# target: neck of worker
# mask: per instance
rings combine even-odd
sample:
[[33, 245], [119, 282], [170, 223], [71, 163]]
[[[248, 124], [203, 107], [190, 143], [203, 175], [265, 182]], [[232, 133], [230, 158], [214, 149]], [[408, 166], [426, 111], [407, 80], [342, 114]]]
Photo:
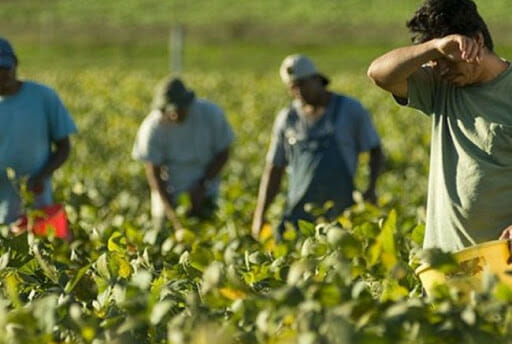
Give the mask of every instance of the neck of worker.
[[317, 118], [323, 116], [333, 94], [326, 89], [324, 89], [314, 100], [307, 102], [302, 102], [302, 108], [307, 117], [312, 118]]
[[486, 51], [484, 54], [483, 59], [481, 63], [482, 67], [481, 69], [481, 73], [478, 79], [478, 83], [486, 83], [491, 81], [495, 79], [508, 69], [510, 62], [506, 61], [502, 59], [493, 52], [491, 51]]

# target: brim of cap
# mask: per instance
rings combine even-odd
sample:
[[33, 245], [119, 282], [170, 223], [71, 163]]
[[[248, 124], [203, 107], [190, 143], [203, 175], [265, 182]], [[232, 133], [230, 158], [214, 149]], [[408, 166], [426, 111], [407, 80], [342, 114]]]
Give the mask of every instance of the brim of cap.
[[324, 75], [320, 73], [318, 75], [321, 79], [324, 85], [328, 85], [330, 83], [330, 79]]
[[323, 74], [319, 73], [315, 73], [317, 74], [313, 74], [302, 77], [301, 78], [291, 79], [288, 81], [283, 80], [284, 83], [288, 85], [289, 85], [298, 80], [308, 78], [316, 75], [316, 76], [320, 77], [321, 80], [324, 85], [324, 86], [329, 84], [330, 83], [330, 79]]

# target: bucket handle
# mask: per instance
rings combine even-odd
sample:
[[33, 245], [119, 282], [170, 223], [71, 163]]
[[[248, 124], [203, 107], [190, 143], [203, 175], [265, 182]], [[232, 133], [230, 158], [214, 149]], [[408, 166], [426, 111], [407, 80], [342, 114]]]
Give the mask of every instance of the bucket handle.
[[510, 226], [504, 229], [499, 238], [501, 240], [505, 239], [507, 241], [509, 252], [509, 257], [507, 260], [507, 264], [512, 264], [512, 225], [510, 225]]
[[507, 239], [507, 243], [509, 254], [509, 256], [507, 260], [507, 264], [512, 264], [512, 239]]

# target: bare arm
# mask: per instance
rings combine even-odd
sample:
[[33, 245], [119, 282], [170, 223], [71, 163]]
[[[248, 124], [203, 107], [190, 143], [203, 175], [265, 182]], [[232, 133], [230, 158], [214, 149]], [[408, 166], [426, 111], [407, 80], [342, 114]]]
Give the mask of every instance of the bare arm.
[[477, 39], [459, 35], [451, 35], [441, 38], [435, 39], [419, 44], [395, 49], [374, 60], [371, 64], [367, 73], [370, 79], [378, 86], [390, 92], [394, 95], [401, 98], [407, 98], [408, 94], [408, 88], [407, 81], [408, 77], [426, 63], [436, 60], [440, 58], [445, 58], [452, 61], [465, 61], [471, 63], [479, 63], [482, 57], [483, 49], [482, 43]]
[[228, 161], [229, 157], [229, 147], [215, 155], [208, 165], [204, 174], [200, 181], [203, 183], [211, 180], [215, 178]]
[[69, 137], [64, 138], [55, 142], [55, 150], [51, 154], [47, 163], [38, 173], [34, 175], [29, 177], [28, 184], [29, 190], [36, 194], [40, 194], [43, 190], [44, 186], [44, 180], [52, 175], [52, 173], [60, 167], [68, 158], [70, 153], [71, 147]]
[[161, 177], [161, 167], [148, 162], [145, 162], [145, 170], [148, 183], [152, 191], [157, 191], [163, 203], [166, 216], [175, 228], [176, 229], [181, 229], [182, 225], [178, 219], [174, 209], [171, 202], [170, 197], [166, 189], [166, 183]]
[[255, 239], [258, 239], [260, 231], [264, 221], [264, 216], [267, 209], [274, 199], [279, 190], [285, 169], [284, 167], [279, 167], [271, 164], [267, 164], [264, 169], [260, 184], [256, 209], [254, 214], [252, 226], [252, 234]]
[[370, 171], [370, 177], [369, 184], [367, 190], [364, 195], [364, 198], [372, 203], [376, 203], [377, 198], [375, 188], [376, 190], [376, 185], [378, 177], [382, 169], [384, 158], [381, 147], [380, 145], [370, 150], [370, 159], [369, 163]]
[[408, 92], [407, 78], [417, 70], [424, 64], [439, 57], [439, 55], [432, 40], [426, 43], [395, 49], [374, 60], [371, 64], [368, 70], [368, 76], [376, 85], [388, 91], [394, 95], [401, 98], [407, 98]]

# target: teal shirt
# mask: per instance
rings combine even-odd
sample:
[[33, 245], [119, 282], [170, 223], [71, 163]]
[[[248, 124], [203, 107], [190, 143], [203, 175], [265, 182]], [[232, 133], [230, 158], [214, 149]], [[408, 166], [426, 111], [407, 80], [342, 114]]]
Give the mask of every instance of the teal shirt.
[[[0, 223], [9, 223], [15, 220], [22, 212], [20, 200], [16, 186], [12, 184], [7, 175], [7, 168], [13, 169], [17, 177], [29, 177], [39, 172], [48, 161], [51, 151], [51, 143], [65, 138], [77, 130], [68, 112], [60, 100], [55, 91], [48, 87], [31, 81], [24, 81], [20, 90], [16, 94], [9, 96], [0, 96]], [[35, 202], [37, 207], [48, 205], [53, 202], [51, 181], [47, 178], [43, 193], [37, 196]]]
[[423, 67], [408, 79], [408, 105], [432, 116], [431, 153], [427, 208], [426, 231], [424, 241], [424, 248], [438, 247], [447, 251], [455, 251], [470, 245], [473, 239], [477, 243], [497, 239], [504, 228], [512, 224], [512, 66], [489, 83], [458, 87], [450, 84], [436, 75], [431, 68]]

